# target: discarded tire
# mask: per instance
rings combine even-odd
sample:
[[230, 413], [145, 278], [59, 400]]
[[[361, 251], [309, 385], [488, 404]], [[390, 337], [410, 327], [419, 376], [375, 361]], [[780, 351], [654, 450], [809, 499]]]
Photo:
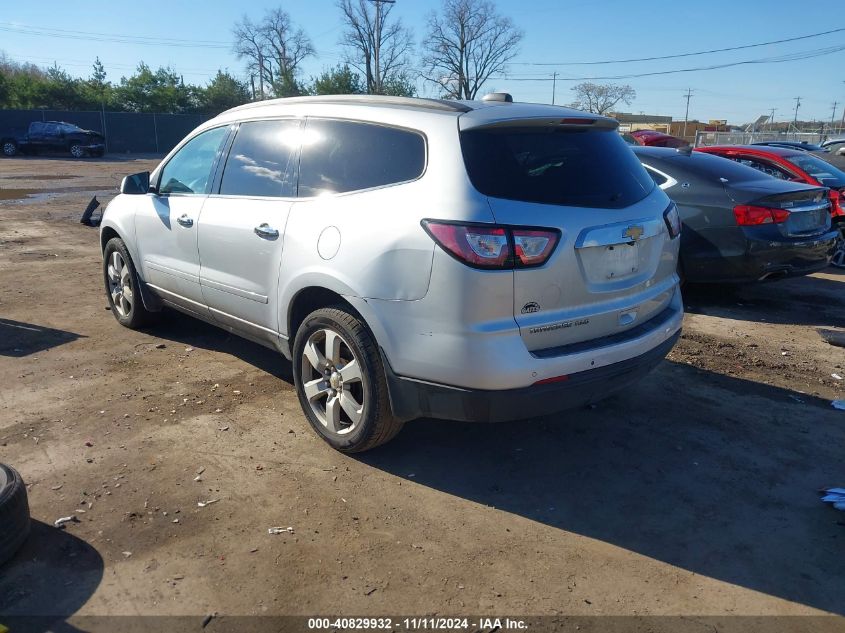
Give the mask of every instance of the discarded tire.
[[30, 528], [30, 519], [27, 495], [25, 486], [21, 477], [14, 469], [0, 463], [0, 564], [6, 562], [20, 547], [27, 538]]

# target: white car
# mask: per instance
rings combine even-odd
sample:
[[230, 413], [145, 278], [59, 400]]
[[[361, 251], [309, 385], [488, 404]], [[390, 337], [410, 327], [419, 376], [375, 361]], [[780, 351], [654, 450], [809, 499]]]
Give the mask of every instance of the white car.
[[104, 282], [115, 318], [126, 327], [139, 327], [167, 305], [277, 350], [292, 362], [299, 400], [312, 427], [336, 449], [353, 452], [371, 448], [395, 436], [404, 421], [420, 417], [481, 421], [521, 419], [591, 403], [628, 386], [658, 364], [678, 338], [683, 314], [676, 272], [680, 225], [677, 210], [617, 134], [615, 120], [559, 107], [513, 103], [501, 95], [486, 101], [466, 102], [367, 96], [294, 98], [254, 103], [227, 111], [196, 129], [164, 159], [155, 172], [128, 176], [104, 214], [101, 229]]

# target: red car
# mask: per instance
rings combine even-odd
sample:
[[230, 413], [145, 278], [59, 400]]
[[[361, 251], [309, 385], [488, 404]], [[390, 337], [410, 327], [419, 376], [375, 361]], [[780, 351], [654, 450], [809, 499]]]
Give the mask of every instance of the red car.
[[841, 268], [845, 267], [845, 172], [824, 160], [810, 153], [798, 150], [769, 146], [712, 146], [696, 148], [697, 151], [718, 155], [752, 167], [773, 177], [818, 186], [828, 187], [830, 191], [832, 221], [840, 230], [842, 236], [837, 242], [832, 262], [833, 265]]
[[638, 144], [645, 146], [664, 147], [676, 148], [690, 145], [687, 141], [667, 134], [652, 130], [638, 130], [640, 131], [631, 132], [630, 136], [634, 138]]

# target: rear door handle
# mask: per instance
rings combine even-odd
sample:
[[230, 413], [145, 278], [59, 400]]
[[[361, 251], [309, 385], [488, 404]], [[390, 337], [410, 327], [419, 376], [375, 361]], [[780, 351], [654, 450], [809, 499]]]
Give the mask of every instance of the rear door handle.
[[262, 223], [262, 224], [254, 228], [254, 232], [259, 236], [263, 238], [271, 239], [278, 238], [279, 234], [279, 231], [270, 226], [266, 223]]
[[191, 227], [193, 224], [193, 219], [192, 219], [186, 215], [188, 214], [184, 214], [177, 219], [177, 223], [184, 227]]

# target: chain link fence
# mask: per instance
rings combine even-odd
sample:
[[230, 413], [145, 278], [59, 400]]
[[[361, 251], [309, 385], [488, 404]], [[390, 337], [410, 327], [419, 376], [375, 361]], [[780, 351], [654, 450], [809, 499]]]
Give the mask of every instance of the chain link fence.
[[164, 154], [174, 147], [189, 132], [211, 117], [211, 115], [155, 113], [137, 113], [97, 111], [34, 110], [0, 110], [0, 133], [15, 129], [26, 130], [32, 121], [62, 121], [104, 134], [107, 153], [147, 153]]
[[713, 132], [697, 131], [695, 138], [695, 147], [721, 145], [745, 145], [757, 142], [776, 141], [804, 142], [813, 144], [817, 144], [825, 140], [830, 135], [822, 132], [789, 133], [777, 132]]

